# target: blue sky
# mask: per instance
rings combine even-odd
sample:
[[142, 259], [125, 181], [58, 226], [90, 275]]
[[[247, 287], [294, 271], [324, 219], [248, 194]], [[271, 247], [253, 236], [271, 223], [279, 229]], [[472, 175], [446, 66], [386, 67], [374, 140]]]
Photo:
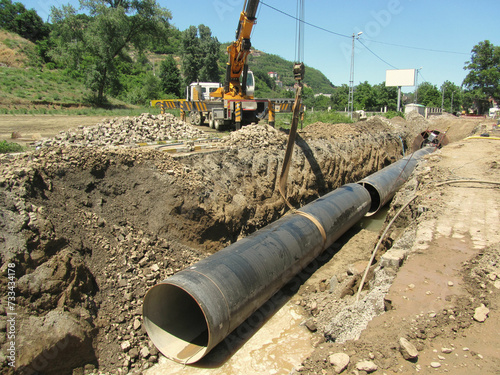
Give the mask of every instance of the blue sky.
[[[426, 81], [439, 86], [447, 80], [460, 85], [465, 77], [464, 63], [470, 59], [470, 51], [475, 44], [486, 39], [500, 46], [500, 2], [496, 0], [336, 0], [305, 0], [305, 19], [308, 23], [348, 37], [339, 36], [305, 24], [304, 59], [306, 65], [319, 69], [336, 85], [348, 84], [351, 58], [352, 34], [363, 31], [360, 40], [371, 52], [357, 41], [355, 51], [355, 84], [366, 81], [374, 85], [385, 81], [386, 69], [420, 69], [419, 82]], [[190, 0], [180, 1], [158, 0], [160, 5], [170, 10], [172, 14], [171, 23], [181, 30], [193, 25], [203, 24], [209, 27], [220, 42], [232, 41], [244, 0]], [[271, 8], [271, 6], [291, 15], [296, 16], [297, 1], [265, 0], [260, 4], [251, 42], [254, 47], [265, 52], [276, 54], [290, 60], [295, 59], [295, 44], [296, 24], [295, 20]], [[59, 6], [70, 3], [78, 7], [78, 0], [20, 0], [29, 9], [33, 7], [45, 21], [49, 15], [51, 6]], [[399, 47], [401, 46], [415, 47], [420, 49]]]

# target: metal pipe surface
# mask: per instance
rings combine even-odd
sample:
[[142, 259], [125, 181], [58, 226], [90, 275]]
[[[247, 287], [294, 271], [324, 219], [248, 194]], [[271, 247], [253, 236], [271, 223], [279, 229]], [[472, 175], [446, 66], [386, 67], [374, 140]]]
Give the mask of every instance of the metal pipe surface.
[[425, 147], [374, 173], [358, 182], [358, 183], [366, 188], [370, 194], [371, 198], [371, 205], [369, 210], [367, 216], [373, 215], [389, 201], [399, 189], [408, 179], [420, 159], [424, 156], [434, 151], [435, 147]]
[[365, 215], [370, 207], [370, 195], [364, 187], [358, 184], [347, 184], [305, 206], [297, 212], [285, 216], [262, 229], [163, 281], [150, 289], [144, 299], [143, 314], [146, 331], [157, 348], [167, 357], [175, 361], [188, 364], [199, 360], [219, 343], [288, 282], [293, 277]]
[[275, 222], [152, 287], [145, 296], [143, 307], [143, 315], [146, 331], [157, 348], [167, 357], [175, 361], [188, 364], [198, 361], [269, 299], [293, 277], [365, 215], [369, 212], [374, 213], [388, 201], [408, 178], [422, 156], [432, 152], [435, 148], [424, 148], [354, 184], [347, 184], [305, 206], [294, 213], [286, 215]]

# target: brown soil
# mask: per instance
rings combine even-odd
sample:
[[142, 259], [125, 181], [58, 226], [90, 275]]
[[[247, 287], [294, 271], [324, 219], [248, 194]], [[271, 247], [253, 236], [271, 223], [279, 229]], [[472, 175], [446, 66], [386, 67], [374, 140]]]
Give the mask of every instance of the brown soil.
[[[419, 167], [414, 178], [395, 199], [394, 209], [416, 192], [418, 198], [398, 220], [388, 240], [391, 244], [399, 238], [409, 237], [410, 255], [395, 277], [389, 291], [384, 297], [384, 313], [372, 319], [360, 335], [357, 326], [351, 329], [353, 339], [342, 340], [350, 335], [329, 326], [333, 316], [343, 309], [320, 305], [325, 293], [307, 294], [303, 297], [305, 307], [317, 300], [320, 312], [309, 310], [318, 325], [332, 342], [321, 344], [299, 369], [301, 373], [334, 374], [334, 367], [329, 360], [330, 355], [340, 352], [350, 355], [350, 362], [345, 372], [358, 371], [356, 365], [361, 361], [371, 361], [377, 365], [379, 373], [389, 374], [410, 373], [495, 374], [500, 370], [499, 337], [494, 332], [500, 331], [500, 283], [498, 279], [500, 271], [500, 232], [499, 228], [500, 196], [498, 185], [477, 183], [439, 185], [439, 182], [455, 179], [470, 179], [500, 182], [500, 176], [496, 160], [500, 146], [497, 141], [484, 139], [457, 142], [428, 157], [428, 161]], [[399, 340], [402, 336], [407, 339], [418, 349], [418, 358], [406, 361], [400, 352]], [[357, 291], [357, 283], [352, 283], [346, 286], [343, 307], [352, 304], [352, 310], [357, 308], [351, 295]], [[489, 310], [488, 318], [483, 322], [475, 321], [474, 313], [483, 303]], [[327, 273], [315, 279], [329, 279], [333, 273]], [[352, 314], [359, 319], [359, 324], [363, 325], [363, 315]], [[340, 332], [336, 339], [332, 332]]]
[[[286, 134], [257, 125], [231, 134], [221, 151], [175, 158], [156, 150], [105, 149], [73, 147], [44, 149], [16, 156], [3, 156], [0, 160], [0, 241], [5, 245], [2, 251], [2, 274], [7, 274], [8, 263], [15, 263], [17, 283], [16, 305], [18, 337], [17, 368], [49, 374], [70, 373], [73, 368], [89, 372], [94, 368], [111, 373], [143, 370], [158, 361], [158, 353], [148, 339], [141, 325], [142, 297], [151, 285], [279, 218], [287, 210], [275, 187], [286, 143]], [[297, 142], [289, 177], [288, 192], [291, 204], [298, 207], [343, 184], [361, 179], [400, 157], [403, 144], [407, 150], [415, 136], [430, 125], [423, 120], [390, 122], [378, 117], [353, 125], [314, 124], [305, 129]], [[338, 303], [328, 295], [326, 285], [334, 275], [351, 290], [356, 286], [342, 272], [351, 265], [367, 259], [376, 236], [364, 230], [353, 229], [352, 238], [338, 243], [330, 253], [334, 264], [324, 260], [324, 266], [311, 277], [292, 300], [305, 307], [304, 314], [313, 313], [319, 328], [317, 336], [328, 337], [328, 323], [338, 309], [325, 306]], [[332, 371], [324, 358], [340, 344], [324, 344], [304, 364], [301, 371], [316, 373]], [[479, 125], [480, 121], [459, 121], [453, 118], [459, 126], [452, 129], [462, 138]], [[416, 217], [421, 205], [437, 216], [446, 216], [447, 210], [436, 211], [422, 199], [412, 207]], [[430, 181], [444, 177], [436, 160], [438, 172], [421, 171], [421, 179]], [[359, 341], [348, 341], [352, 347], [368, 348], [375, 340], [363, 338]], [[435, 193], [436, 208], [442, 208], [441, 193], [457, 187], [443, 186]], [[2, 354], [6, 353], [6, 325], [0, 326]], [[399, 227], [412, 226], [421, 220], [408, 216]], [[494, 306], [494, 293], [479, 299], [488, 306]], [[365, 349], [348, 349], [354, 359], [365, 355]], [[487, 154], [484, 164], [492, 167], [495, 154]], [[7, 279], [1, 279], [0, 286], [3, 295], [7, 295]], [[442, 166], [448, 175], [462, 166]], [[431, 126], [444, 131], [447, 125], [437, 122]], [[393, 346], [393, 337], [387, 333], [386, 346]], [[46, 131], [50, 134], [59, 126], [66, 129], [68, 121]], [[480, 171], [471, 158], [470, 171]], [[342, 293], [337, 300], [349, 299], [350, 293]], [[393, 231], [390, 241], [395, 241], [400, 230]], [[488, 188], [484, 192], [488, 196], [499, 191]], [[398, 312], [396, 296], [390, 301]], [[492, 208], [498, 200], [491, 198], [488, 203]], [[10, 369], [2, 356], [4, 370]], [[453, 302], [456, 309], [466, 305]], [[331, 311], [322, 317], [319, 311]], [[420, 284], [415, 278], [415, 292]], [[495, 152], [496, 143], [488, 152]], [[456, 205], [466, 200], [462, 196]], [[402, 359], [396, 365], [406, 364]], [[457, 324], [460, 315], [455, 313]]]
[[10, 142], [15, 142], [23, 144], [27, 144], [43, 138], [52, 138], [59, 132], [77, 128], [80, 126], [91, 126], [103, 120], [103, 116], [76, 116], [54, 115], [0, 115], [0, 140], [6, 140]]

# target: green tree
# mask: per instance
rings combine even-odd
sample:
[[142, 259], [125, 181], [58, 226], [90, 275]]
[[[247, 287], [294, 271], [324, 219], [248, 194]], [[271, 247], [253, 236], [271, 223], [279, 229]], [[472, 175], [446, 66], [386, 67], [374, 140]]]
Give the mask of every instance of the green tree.
[[220, 72], [218, 63], [220, 52], [220, 44], [216, 37], [212, 37], [210, 28], [204, 25], [199, 25], [200, 46], [202, 54], [201, 61], [202, 64], [199, 77], [200, 81], [213, 82], [218, 82], [220, 77]]
[[327, 110], [330, 105], [330, 98], [327, 96], [323, 95], [319, 95], [315, 97], [314, 104], [314, 109], [317, 110]]
[[332, 109], [336, 110], [337, 111], [345, 111], [347, 108], [348, 101], [349, 87], [345, 84], [344, 84], [339, 87], [335, 88], [335, 89], [331, 97]]
[[174, 59], [172, 56], [168, 56], [165, 60], [162, 61], [160, 69], [160, 75], [161, 87], [163, 91], [167, 94], [171, 94], [177, 97], [181, 97], [181, 81], [180, 72]]
[[184, 79], [185, 86], [189, 84], [198, 80], [198, 76], [199, 70], [201, 66], [201, 62], [200, 49], [197, 29], [195, 26], [191, 26], [182, 33], [181, 49], [182, 72]]
[[0, 28], [16, 33], [25, 38], [33, 42], [39, 41], [48, 37], [49, 33], [49, 25], [45, 24], [42, 19], [38, 15], [34, 9], [27, 10], [24, 5], [18, 2], [14, 3], [10, 0], [0, 0]]
[[67, 66], [74, 70], [82, 71], [86, 78], [87, 87], [94, 93], [97, 104], [104, 104], [106, 90], [118, 73], [117, 66], [119, 62], [127, 57], [127, 51], [133, 48], [140, 53], [151, 44], [151, 39], [166, 34], [169, 25], [168, 21], [171, 17], [168, 10], [159, 6], [155, 0], [80, 0], [81, 9], [85, 10], [89, 15], [77, 14], [75, 9], [70, 6], [64, 6], [60, 9], [52, 8], [52, 16], [54, 30], [52, 34], [56, 47], [53, 51], [52, 56], [59, 64]]
[[464, 70], [468, 70], [469, 72], [463, 82], [463, 86], [467, 95], [468, 104], [473, 104], [479, 113], [483, 113], [488, 109], [490, 97], [500, 102], [500, 47], [492, 44], [488, 39], [474, 46], [471, 52], [471, 60], [465, 63]]
[[354, 94], [354, 107], [356, 110], [361, 109], [369, 111], [375, 110], [377, 106], [377, 101], [376, 94], [371, 85], [366, 81], [356, 86]]
[[445, 81], [441, 87], [441, 91], [444, 96], [444, 110], [453, 113], [460, 111], [461, 107], [462, 107], [463, 97], [461, 88], [455, 84], [449, 81]]
[[417, 93], [418, 103], [428, 107], [441, 107], [441, 93], [436, 86], [428, 82], [425, 82], [418, 86]]
[[186, 85], [197, 81], [218, 82], [220, 78], [220, 72], [218, 63], [220, 56], [220, 44], [216, 38], [212, 37], [210, 28], [204, 25], [199, 25], [198, 28], [191, 26], [183, 32], [181, 44], [182, 66], [182, 71]]
[[376, 110], [384, 109], [387, 105], [387, 111], [396, 111], [397, 109], [398, 90], [397, 87], [387, 87], [384, 82], [373, 86], [373, 89], [375, 93], [376, 99]]

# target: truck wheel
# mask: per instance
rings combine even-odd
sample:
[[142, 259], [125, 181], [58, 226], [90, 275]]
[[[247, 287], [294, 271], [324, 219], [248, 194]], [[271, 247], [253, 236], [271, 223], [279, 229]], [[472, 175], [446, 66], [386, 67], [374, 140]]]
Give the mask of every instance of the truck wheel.
[[208, 119], [209, 127], [209, 128], [214, 129], [215, 129], [214, 121], [212, 113], [210, 113], [209, 116], [209, 121]]
[[190, 120], [190, 123], [194, 126], [200, 126], [202, 122], [201, 123], [202, 118], [201, 114], [198, 112], [192, 111], [189, 116]]
[[219, 131], [220, 130], [222, 129], [222, 125], [221, 120], [214, 120], [214, 128]]

